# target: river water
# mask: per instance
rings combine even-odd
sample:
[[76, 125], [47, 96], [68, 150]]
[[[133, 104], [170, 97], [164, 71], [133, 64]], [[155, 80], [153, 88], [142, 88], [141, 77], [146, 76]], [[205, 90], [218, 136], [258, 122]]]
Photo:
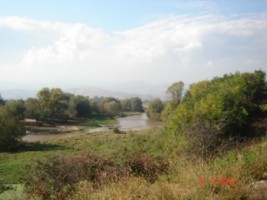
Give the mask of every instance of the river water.
[[[118, 118], [116, 120], [115, 127], [118, 127], [120, 131], [141, 130], [148, 129], [162, 126], [162, 123], [149, 120], [146, 114], [142, 112], [142, 114]], [[108, 127], [103, 126], [103, 127], [92, 129], [85, 130], [81, 131], [76, 131], [67, 133], [51, 134], [29, 134], [23, 137], [22, 139], [23, 141], [34, 142], [46, 141], [50, 140], [59, 139], [69, 138], [75, 136], [82, 135], [90, 133], [94, 133], [112, 130]]]
[[162, 123], [160, 122], [153, 121], [148, 119], [147, 115], [144, 113], [142, 113], [142, 114], [125, 117], [119, 118], [116, 121], [116, 127], [118, 127], [121, 131], [138, 130], [142, 130], [151, 128], [158, 127], [162, 126]]

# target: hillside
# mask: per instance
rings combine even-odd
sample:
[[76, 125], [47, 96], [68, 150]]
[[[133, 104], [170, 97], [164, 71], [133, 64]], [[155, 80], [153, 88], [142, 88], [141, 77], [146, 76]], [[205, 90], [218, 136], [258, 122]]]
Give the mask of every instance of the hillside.
[[[149, 130], [151, 131], [133, 132], [123, 135], [107, 133], [86, 135], [62, 140], [57, 140], [40, 144], [29, 145], [17, 154], [0, 154], [1, 162], [0, 166], [1, 178], [1, 182], [18, 183], [25, 178], [24, 169], [25, 165], [32, 165], [33, 160], [44, 158], [51, 164], [51, 168], [43, 168], [43, 172], [50, 180], [60, 181], [46, 170], [60, 174], [56, 163], [61, 163], [64, 167], [60, 170], [71, 170], [68, 166], [75, 166], [75, 170], [80, 170], [91, 158], [85, 155], [94, 155], [94, 166], [102, 172], [97, 175], [96, 184], [103, 179], [104, 183], [99, 187], [95, 187], [94, 182], [84, 181], [79, 184], [76, 192], [66, 199], [121, 199], [162, 199], [245, 199], [264, 199], [265, 192], [261, 187], [266, 187], [261, 183], [266, 183], [264, 174], [267, 170], [267, 142], [266, 138], [248, 143], [244, 146], [230, 151], [225, 155], [210, 162], [206, 163], [198, 159], [189, 159], [180, 142], [172, 139], [164, 134], [159, 130]], [[165, 162], [169, 163], [168, 171], [156, 175], [156, 182], [148, 182], [145, 174], [139, 173], [128, 176], [118, 177], [118, 180], [108, 176], [104, 180], [101, 174], [104, 173], [112, 174], [119, 171], [124, 170], [121, 165], [113, 164], [105, 159], [113, 160], [116, 163], [122, 163], [136, 158], [136, 156], [143, 157], [141, 160], [136, 160], [143, 172], [148, 174], [157, 169], [158, 157], [164, 158]], [[52, 192], [50, 186], [46, 185], [46, 179], [35, 184], [45, 188], [39, 190], [39, 195], [42, 190], [49, 193]], [[35, 176], [38, 181], [39, 173], [30, 168], [31, 174]], [[69, 177], [76, 173], [68, 171]], [[7, 192], [0, 197], [6, 197]], [[80, 160], [79, 166], [76, 159]], [[232, 184], [229, 180], [233, 180]], [[116, 171], [116, 166], [119, 167]]]

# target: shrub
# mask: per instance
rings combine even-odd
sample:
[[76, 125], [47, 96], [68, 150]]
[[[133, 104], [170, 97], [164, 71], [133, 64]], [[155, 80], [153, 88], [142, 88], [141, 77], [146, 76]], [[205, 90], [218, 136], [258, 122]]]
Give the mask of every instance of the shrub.
[[71, 196], [79, 186], [79, 184], [83, 181], [89, 182], [93, 189], [99, 188], [111, 182], [116, 182], [122, 180], [123, 177], [127, 177], [130, 173], [136, 176], [140, 176], [151, 182], [154, 182], [160, 174], [164, 173], [168, 170], [169, 164], [161, 159], [155, 159], [149, 156], [143, 155], [134, 156], [126, 161], [123, 165], [117, 164], [110, 160], [104, 159], [100, 159], [99, 157], [82, 154], [81, 155], [69, 156], [58, 155], [54, 156], [49, 156], [42, 160], [37, 160], [33, 166], [27, 166], [27, 174], [29, 174], [26, 180], [25, 186], [30, 198], [55, 199], [65, 199]]
[[201, 158], [203, 159], [207, 159], [211, 157], [219, 151], [218, 147], [221, 147], [223, 144], [223, 134], [221, 130], [217, 127], [214, 126], [214, 124], [204, 121], [206, 120], [202, 120], [200, 121], [192, 122], [188, 128], [187, 131], [187, 140], [191, 142], [189, 142], [188, 150], [191, 154], [199, 156], [203, 157]]
[[25, 130], [24, 125], [17, 120], [5, 107], [1, 107], [0, 105], [0, 151], [6, 151], [10, 150], [15, 147], [17, 143], [21, 136], [22, 136], [25, 134]]
[[203, 138], [201, 145], [201, 149], [205, 146], [206, 150], [211, 150], [218, 145], [233, 139], [246, 136], [249, 136], [248, 128], [255, 112], [259, 112], [259, 108], [257, 104], [260, 94], [264, 88], [265, 80], [265, 73], [261, 71], [256, 71], [253, 73], [239, 73], [227, 75], [220, 78], [216, 77], [210, 81], [202, 81], [192, 85], [186, 93], [182, 101], [168, 119], [167, 122], [167, 129], [179, 134], [185, 134], [191, 141], [191, 138]]
[[149, 103], [147, 110], [146, 108], [146, 114], [147, 114], [149, 118], [156, 120], [160, 120], [161, 114], [162, 110], [163, 112], [164, 106], [162, 102], [159, 98], [157, 98], [153, 100]]
[[26, 187], [29, 193], [33, 196], [38, 196], [44, 199], [64, 199], [72, 193], [76, 189], [76, 185], [80, 182], [84, 180], [92, 182], [94, 187], [99, 187], [104, 184], [110, 181], [114, 181], [119, 180], [122, 175], [125, 174], [125, 171], [113, 162], [109, 160], [100, 159], [100, 158], [83, 154], [82, 155], [70, 156], [64, 156], [60, 155], [47, 157], [43, 160], [36, 161], [36, 165], [27, 167], [29, 175], [26, 181]]
[[131, 173], [136, 176], [140, 176], [153, 183], [157, 178], [159, 175], [165, 172], [167, 172], [169, 165], [168, 163], [161, 159], [154, 159], [150, 156], [144, 155], [137, 155], [139, 156], [134, 156], [127, 161], [126, 164], [129, 168]]

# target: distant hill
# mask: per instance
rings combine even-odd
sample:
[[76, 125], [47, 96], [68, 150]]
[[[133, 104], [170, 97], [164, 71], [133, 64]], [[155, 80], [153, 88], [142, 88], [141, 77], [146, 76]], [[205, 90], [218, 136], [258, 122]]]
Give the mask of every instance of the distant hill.
[[2, 98], [7, 100], [12, 99], [25, 99], [31, 97], [35, 97], [37, 92], [37, 90], [33, 90], [19, 89], [9, 89], [5, 90], [0, 90], [0, 94], [2, 97]]
[[[76, 95], [80, 95], [92, 97], [98, 96], [101, 97], [101, 96], [106, 97], [114, 97], [120, 99], [122, 99], [134, 97], [139, 97], [144, 100], [148, 100], [152, 99], [156, 97], [160, 97], [161, 96], [150, 94], [143, 94], [122, 92], [118, 91], [114, 91], [106, 89], [96, 88], [71, 88], [69, 89], [63, 89], [64, 92], [71, 93]], [[30, 97], [34, 97], [35, 99], [37, 92], [40, 90], [36, 90], [16, 89], [10, 89], [6, 90], [0, 90], [0, 94], [2, 98], [7, 100], [14, 99], [26, 99]]]
[[[133, 97], [139, 97], [144, 100], [149, 100], [157, 97], [163, 99], [161, 100], [166, 100], [166, 95], [165, 90], [171, 85], [170, 83], [160, 84], [151, 84], [146, 82], [136, 81], [131, 81], [127, 82], [119, 83], [106, 83], [91, 85], [63, 86], [61, 87], [59, 83], [59, 87], [65, 92], [72, 93], [78, 95], [88, 96], [91, 97], [98, 96], [109, 97], [113, 97], [121, 99]], [[31, 97], [35, 97], [37, 92], [44, 86], [38, 86], [39, 84], [34, 85], [35, 89], [31, 89], [29, 85], [28, 86], [17, 84], [17, 85], [23, 89], [16, 89], [16, 84], [7, 84], [4, 88], [8, 89], [0, 89], [0, 95], [5, 99], [25, 99]], [[188, 88], [188, 84], [186, 84], [185, 88]], [[53, 87], [50, 83], [49, 88]]]
[[163, 97], [165, 96], [165, 92], [169, 85], [170, 85], [169, 83], [161, 84], [150, 84], [146, 82], [136, 81], [133, 81], [129, 82], [125, 82], [122, 84], [118, 84], [110, 86], [113, 88], [106, 88], [108, 89], [112, 89], [116, 91], [127, 92], [129, 92], [137, 94], [148, 94], [159, 97]]
[[105, 89], [97, 88], [74, 88], [70, 89], [67, 89], [63, 91], [77, 95], [80, 95], [92, 97], [98, 96], [101, 97], [101, 96], [106, 97], [114, 97], [120, 99], [122, 99], [134, 97], [139, 97], [144, 100], [149, 100], [154, 98], [154, 96], [149, 94], [128, 93], [126, 92], [114, 91]]

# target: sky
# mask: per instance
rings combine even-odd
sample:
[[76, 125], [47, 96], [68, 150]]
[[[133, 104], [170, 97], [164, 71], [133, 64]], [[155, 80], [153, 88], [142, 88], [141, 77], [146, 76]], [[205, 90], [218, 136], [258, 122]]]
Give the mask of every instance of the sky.
[[142, 82], [153, 84], [163, 84], [181, 81], [188, 83], [209, 79], [228, 73], [243, 72], [252, 72], [260, 69], [266, 72], [267, 54], [267, 0], [142, 0], [55, 0], [0, 0], [0, 89], [37, 88], [48, 86], [70, 87], [91, 86], [97, 86], [101, 87], [127, 83]]

